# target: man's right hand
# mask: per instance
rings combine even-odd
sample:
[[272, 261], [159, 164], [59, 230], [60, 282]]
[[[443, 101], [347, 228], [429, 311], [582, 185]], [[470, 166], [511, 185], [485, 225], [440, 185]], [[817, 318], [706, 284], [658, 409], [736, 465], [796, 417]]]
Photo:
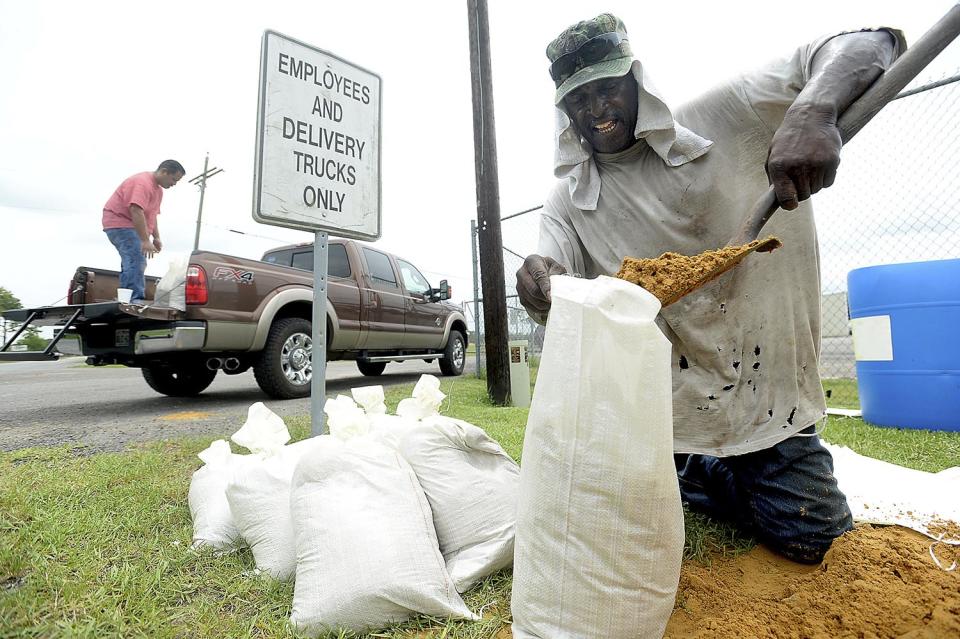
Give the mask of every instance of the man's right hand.
[[551, 305], [550, 276], [567, 273], [566, 269], [552, 258], [538, 255], [530, 255], [525, 260], [523, 266], [516, 272], [517, 282], [516, 287], [520, 301], [528, 311], [534, 311], [545, 316], [549, 312]]
[[151, 240], [147, 239], [148, 240], [141, 240], [141, 250], [144, 257], [148, 258], [152, 258], [157, 251]]

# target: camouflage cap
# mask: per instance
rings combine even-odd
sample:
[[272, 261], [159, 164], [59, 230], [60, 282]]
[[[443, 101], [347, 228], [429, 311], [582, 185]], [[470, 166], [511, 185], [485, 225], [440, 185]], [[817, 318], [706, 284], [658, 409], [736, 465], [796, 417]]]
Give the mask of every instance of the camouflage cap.
[[551, 73], [556, 85], [555, 104], [559, 104], [570, 91], [592, 81], [604, 78], [623, 76], [630, 70], [633, 58], [625, 26], [621, 20], [612, 14], [606, 13], [589, 20], [582, 21], [569, 27], [548, 45], [546, 54], [551, 63]]

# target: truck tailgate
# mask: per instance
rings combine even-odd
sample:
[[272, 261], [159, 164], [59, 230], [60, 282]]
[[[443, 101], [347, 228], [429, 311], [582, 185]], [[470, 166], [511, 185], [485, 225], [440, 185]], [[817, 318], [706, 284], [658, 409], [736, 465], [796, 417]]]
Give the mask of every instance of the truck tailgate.
[[97, 321], [108, 321], [124, 315], [140, 318], [164, 321], [173, 321], [184, 318], [184, 312], [172, 308], [121, 303], [116, 301], [85, 304], [45, 307], [30, 309], [17, 309], [4, 312], [3, 317], [8, 320], [20, 323], [25, 322], [32, 317], [31, 326], [61, 326], [78, 310], [81, 311], [74, 322]]
[[[162, 307], [150, 307], [114, 302], [45, 307], [9, 310], [3, 313], [4, 318], [21, 324], [10, 339], [0, 347], [0, 361], [42, 361], [59, 359], [59, 352], [81, 354], [79, 330], [94, 330], [102, 333], [112, 326], [124, 327], [110, 334], [125, 332], [128, 337], [123, 345], [129, 345], [130, 326], [135, 326], [139, 323], [164, 326], [183, 317], [183, 313], [174, 309]], [[11, 351], [12, 346], [27, 327], [52, 326], [61, 328], [43, 351]], [[156, 337], [166, 337], [165, 333]]]

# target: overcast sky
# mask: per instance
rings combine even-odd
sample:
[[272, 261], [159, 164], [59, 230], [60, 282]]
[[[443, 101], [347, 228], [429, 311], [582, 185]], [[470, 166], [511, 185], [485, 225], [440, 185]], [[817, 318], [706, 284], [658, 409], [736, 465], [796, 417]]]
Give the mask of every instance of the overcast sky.
[[[305, 233], [257, 224], [250, 217], [261, 34], [269, 28], [324, 49], [381, 75], [383, 85], [382, 166], [382, 247], [417, 263], [434, 286], [445, 276], [455, 285], [455, 300], [471, 297], [470, 219], [476, 216], [467, 13], [465, 1], [398, 2], [355, 0], [348, 2], [36, 2], [0, 0], [0, 282], [29, 306], [54, 303], [64, 296], [73, 270], [80, 265], [119, 269], [119, 258], [100, 228], [102, 205], [123, 179], [172, 157], [185, 164], [188, 179], [201, 171], [205, 152], [224, 172], [211, 180], [206, 195], [200, 247], [254, 259], [273, 246], [312, 239]], [[553, 91], [544, 54], [545, 45], [567, 25], [607, 10], [618, 14], [628, 26], [632, 46], [669, 102], [681, 103], [734, 74], [754, 67], [826, 32], [884, 24], [901, 27], [912, 43], [953, 4], [947, 0], [761, 2], [505, 1], [490, 0], [490, 23], [502, 215], [539, 205], [553, 182]], [[163, 275], [172, 254], [191, 250], [200, 192], [185, 181], [165, 193], [160, 222], [166, 249], [148, 266], [148, 274]], [[535, 219], [505, 228], [505, 241], [524, 253], [535, 247]], [[960, 67], [960, 51], [955, 43], [925, 76], [939, 77]]]

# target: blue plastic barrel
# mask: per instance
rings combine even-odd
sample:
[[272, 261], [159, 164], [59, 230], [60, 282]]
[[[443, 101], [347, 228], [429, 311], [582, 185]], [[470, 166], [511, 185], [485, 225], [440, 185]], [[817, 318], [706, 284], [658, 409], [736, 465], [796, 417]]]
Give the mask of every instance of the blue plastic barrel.
[[884, 426], [960, 431], [960, 259], [876, 266], [857, 269], [848, 273], [848, 298], [857, 360], [856, 365], [859, 394], [864, 419], [868, 422]]

